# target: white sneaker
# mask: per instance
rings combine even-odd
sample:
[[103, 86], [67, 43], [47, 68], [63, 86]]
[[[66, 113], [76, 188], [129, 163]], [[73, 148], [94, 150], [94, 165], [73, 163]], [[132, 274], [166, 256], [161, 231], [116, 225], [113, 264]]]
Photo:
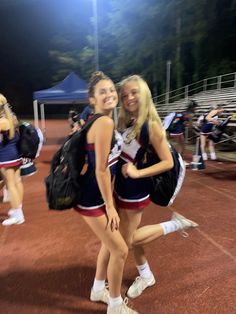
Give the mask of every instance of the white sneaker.
[[10, 209], [8, 212], [8, 215], [9, 217], [14, 216], [15, 210], [14, 209]]
[[139, 276], [138, 276], [130, 287], [127, 292], [127, 296], [131, 298], [135, 298], [141, 295], [144, 290], [149, 287], [153, 286], [155, 283], [156, 282], [154, 277], [153, 274], [152, 274], [150, 278], [146, 278]]
[[3, 226], [9, 226], [15, 224], [21, 224], [25, 222], [25, 221], [24, 217], [11, 217], [9, 218], [4, 220], [2, 223]]
[[208, 160], [208, 158], [207, 153], [202, 153], [202, 157], [204, 161]]
[[215, 152], [211, 152], [210, 155], [211, 160], [216, 160], [217, 158]]
[[106, 287], [103, 290], [96, 292], [92, 289], [91, 290], [90, 296], [90, 300], [94, 302], [102, 302], [108, 304], [109, 304], [109, 292]]
[[108, 305], [107, 312], [107, 314], [138, 314], [138, 312], [132, 309], [127, 306], [128, 302], [128, 298], [125, 298], [122, 303], [122, 304], [116, 307], [112, 308]]
[[185, 230], [192, 227], [193, 228], [200, 226], [195, 222], [186, 218], [178, 213], [177, 212], [173, 212], [171, 219], [172, 220], [173, 220], [180, 226], [180, 230]]

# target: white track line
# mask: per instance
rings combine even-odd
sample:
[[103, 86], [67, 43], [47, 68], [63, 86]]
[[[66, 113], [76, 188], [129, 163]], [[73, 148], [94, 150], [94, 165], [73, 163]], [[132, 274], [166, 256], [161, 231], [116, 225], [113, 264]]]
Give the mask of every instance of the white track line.
[[231, 254], [231, 253], [226, 250], [220, 245], [204, 232], [198, 228], [196, 228], [197, 231], [210, 242], [223, 253], [229, 257], [235, 262], [236, 262], [236, 257]]
[[[224, 169], [226, 168], [222, 169], [223, 168], [219, 166], [221, 165], [217, 166], [216, 164], [207, 164], [206, 168], [209, 167], [221, 170], [226, 171], [232, 170], [232, 168], [230, 169]], [[223, 164], [223, 162], [218, 162], [221, 164]], [[234, 165], [233, 166], [233, 167], [236, 166], [236, 164]]]
[[[201, 229], [200, 231], [200, 227], [194, 228], [196, 230], [208, 241], [215, 247], [219, 250], [224, 254], [231, 258], [235, 263], [236, 261], [236, 257], [226, 250], [219, 244], [208, 235], [204, 232]], [[170, 209], [172, 211], [178, 212], [178, 210], [173, 206], [171, 206]]]
[[[198, 228], [195, 229], [212, 244], [223, 253], [229, 257], [235, 262], [236, 262], [236, 257], [234, 256], [215, 241], [208, 235], [204, 232]], [[222, 194], [225, 196], [234, 200], [236, 200], [236, 198], [224, 192], [207, 185], [197, 180], [191, 180], [190, 178], [190, 182], [194, 182], [203, 186], [209, 189], [214, 191], [215, 192]], [[171, 206], [171, 210], [174, 209], [172, 210], [179, 212], [173, 207], [175, 206]]]
[[217, 189], [205, 184], [204, 183], [199, 181], [200, 180], [196, 180], [190, 179], [190, 182], [194, 182], [203, 186], [215, 192], [222, 194], [227, 197], [233, 200], [236, 200], [236, 197], [233, 196], [222, 191]]
[[[210, 242], [223, 253], [228, 256], [235, 262], [236, 262], [236, 257], [234, 256], [215, 241], [208, 235], [204, 232], [198, 228], [196, 228], [197, 231]], [[205, 184], [197, 180], [192, 180], [190, 181], [195, 182], [205, 187], [218, 193], [220, 193], [229, 198], [236, 200], [236, 198], [231, 195], [219, 190]], [[219, 167], [213, 166], [214, 168], [218, 168]]]

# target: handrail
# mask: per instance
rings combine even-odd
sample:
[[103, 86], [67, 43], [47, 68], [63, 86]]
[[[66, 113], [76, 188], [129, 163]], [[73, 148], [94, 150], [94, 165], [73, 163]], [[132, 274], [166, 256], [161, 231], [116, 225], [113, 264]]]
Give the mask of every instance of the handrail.
[[[170, 100], [174, 101], [175, 98], [180, 99], [184, 96], [185, 99], [188, 99], [188, 97], [193, 95], [193, 92], [199, 89], [199, 93], [201, 91], [205, 92], [208, 90], [213, 90], [212, 86], [216, 86], [215, 90], [220, 90], [224, 88], [235, 87], [236, 89], [236, 72], [233, 72], [229, 73], [213, 77], [211, 77], [192, 83], [168, 92], [169, 93], [164, 93], [157, 96], [153, 98], [153, 102], [161, 104], [164, 103], [168, 104], [172, 102]], [[233, 76], [232, 80], [231, 78], [230, 80], [229, 76]], [[230, 86], [224, 87], [229, 84]], [[212, 80], [216, 80], [213, 83]], [[168, 102], [166, 103], [167, 98]]]

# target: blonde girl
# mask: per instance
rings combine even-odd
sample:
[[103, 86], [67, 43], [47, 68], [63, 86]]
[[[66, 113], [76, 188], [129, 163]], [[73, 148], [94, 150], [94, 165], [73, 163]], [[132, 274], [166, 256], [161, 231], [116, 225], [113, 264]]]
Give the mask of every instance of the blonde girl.
[[0, 94], [0, 172], [5, 184], [9, 194], [9, 200], [11, 207], [8, 213], [10, 218], [4, 220], [1, 225], [8, 226], [15, 224], [21, 224], [25, 221], [22, 209], [23, 193], [23, 187], [20, 175], [20, 170], [19, 168], [22, 162], [20, 154], [18, 150], [18, 145], [19, 137], [15, 130], [15, 126], [13, 114], [10, 108], [4, 95]]
[[[150, 242], [159, 237], [175, 231], [197, 226], [197, 224], [174, 212], [171, 220], [163, 223], [146, 226], [139, 228], [144, 210], [150, 203], [149, 193], [150, 189], [150, 177], [157, 174], [167, 171], [173, 167], [173, 160], [162, 124], [152, 100], [152, 96], [149, 88], [146, 82], [138, 75], [132, 75], [120, 82], [120, 105], [121, 105], [118, 122], [118, 130], [122, 132], [124, 142], [120, 158], [117, 167], [115, 183], [115, 198], [120, 218], [120, 230], [129, 248], [133, 250], [135, 260], [139, 275], [128, 290], [127, 295], [131, 298], [137, 298], [146, 288], [155, 285], [155, 279], [144, 253], [143, 245]], [[160, 162], [148, 167], [145, 164], [145, 155], [146, 151], [145, 138], [145, 132], [148, 132], [149, 142], [151, 149], [159, 156]]]

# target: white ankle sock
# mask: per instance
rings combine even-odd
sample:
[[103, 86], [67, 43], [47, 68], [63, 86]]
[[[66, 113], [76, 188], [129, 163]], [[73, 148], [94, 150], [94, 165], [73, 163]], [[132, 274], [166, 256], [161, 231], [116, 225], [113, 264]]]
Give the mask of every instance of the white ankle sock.
[[146, 278], [150, 278], [152, 275], [152, 273], [149, 266], [148, 262], [147, 261], [142, 265], [138, 265], [136, 266], [141, 277]]
[[118, 306], [122, 304], [123, 300], [121, 296], [114, 298], [109, 297], [109, 307], [112, 308], [118, 307]]
[[14, 211], [12, 215], [12, 217], [14, 217], [18, 219], [20, 219], [24, 218], [23, 212], [21, 208], [17, 208], [12, 210], [14, 210]]
[[5, 186], [3, 189], [3, 202], [8, 202], [9, 200], [9, 194], [7, 189], [6, 188]]
[[94, 292], [98, 292], [103, 290], [105, 287], [105, 280], [97, 280], [95, 277], [94, 281], [93, 286], [92, 288]]
[[160, 223], [160, 224], [163, 229], [164, 235], [174, 232], [180, 229], [180, 225], [175, 221], [171, 220], [166, 222]]

